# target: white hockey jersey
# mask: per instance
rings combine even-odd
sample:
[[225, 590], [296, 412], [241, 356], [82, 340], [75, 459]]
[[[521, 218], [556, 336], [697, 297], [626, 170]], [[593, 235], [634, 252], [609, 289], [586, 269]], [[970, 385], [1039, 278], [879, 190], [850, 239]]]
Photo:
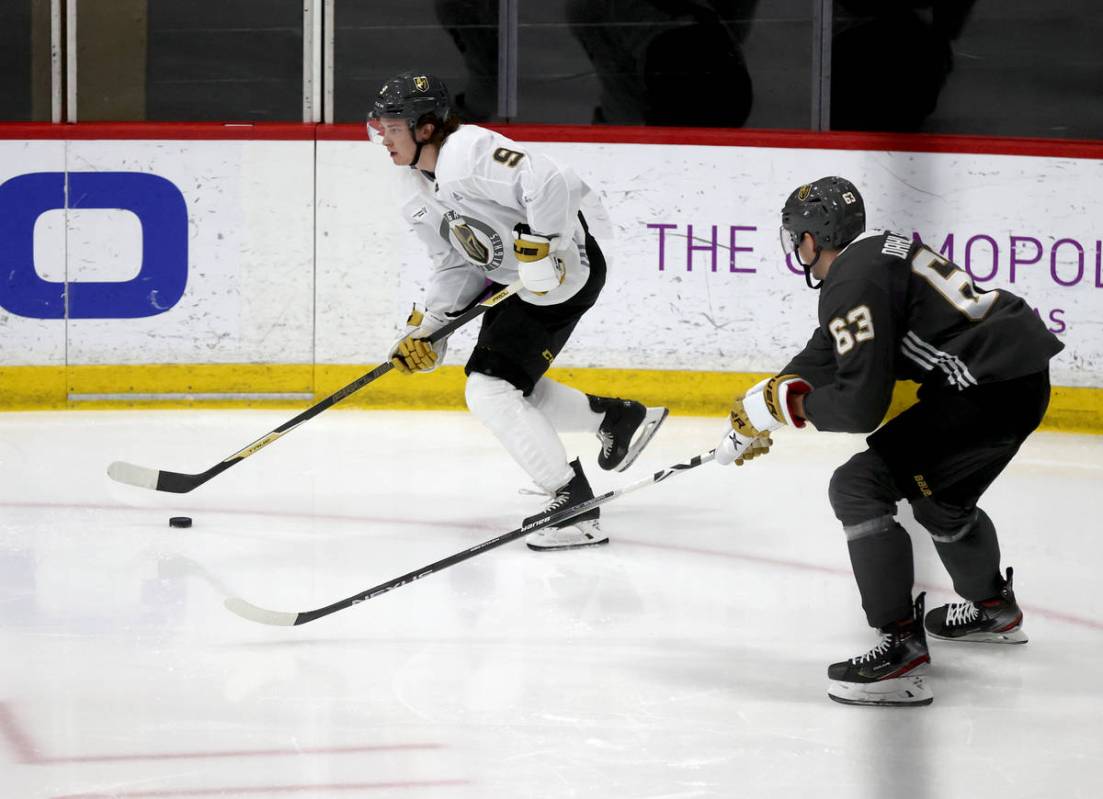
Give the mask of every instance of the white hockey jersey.
[[554, 305], [567, 300], [583, 287], [590, 273], [584, 245], [585, 233], [578, 216], [582, 209], [594, 236], [608, 218], [595, 193], [570, 169], [495, 132], [472, 125], [463, 125], [447, 139], [438, 156], [434, 180], [419, 170], [410, 170], [408, 179], [414, 196], [405, 203], [402, 213], [429, 250], [434, 269], [425, 305], [436, 314], [453, 314], [474, 301], [490, 281], [505, 285], [518, 279], [518, 265], [513, 252], [513, 230], [518, 223], [527, 223], [532, 232], [559, 239], [553, 248], [577, 247], [580, 256], [567, 271], [561, 286], [540, 296], [523, 289], [517, 296], [533, 305]]

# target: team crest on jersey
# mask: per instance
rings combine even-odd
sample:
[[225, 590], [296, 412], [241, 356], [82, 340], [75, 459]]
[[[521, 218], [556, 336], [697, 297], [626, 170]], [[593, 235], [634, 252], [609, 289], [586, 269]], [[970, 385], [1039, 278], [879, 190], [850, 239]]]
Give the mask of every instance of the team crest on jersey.
[[811, 193], [812, 188], [811, 185], [804, 185], [799, 188], [798, 193], [798, 200], [803, 201], [807, 200]]
[[419, 76], [414, 78], [414, 85], [417, 90], [424, 92], [428, 90], [429, 84], [428, 78], [425, 76]]
[[448, 210], [443, 215], [439, 232], [441, 237], [464, 256], [470, 262], [487, 272], [495, 270], [502, 264], [504, 253], [504, 244], [497, 232], [485, 222], [462, 215], [452, 210]]

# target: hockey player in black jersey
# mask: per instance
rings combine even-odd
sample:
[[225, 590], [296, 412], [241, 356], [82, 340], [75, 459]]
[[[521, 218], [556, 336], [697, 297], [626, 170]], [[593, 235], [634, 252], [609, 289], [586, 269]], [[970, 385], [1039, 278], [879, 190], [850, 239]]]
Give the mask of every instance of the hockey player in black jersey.
[[[1001, 575], [999, 546], [993, 522], [976, 503], [1042, 419], [1050, 399], [1049, 360], [1063, 348], [1022, 299], [1004, 290], [979, 290], [966, 272], [909, 235], [866, 230], [863, 199], [854, 185], [841, 177], [826, 177], [796, 189], [783, 205], [781, 234], [783, 249], [798, 256], [810, 287], [820, 288], [819, 324], [804, 348], [782, 370], [735, 401], [728, 430], [716, 452], [719, 463], [741, 462], [769, 451], [769, 433], [787, 424], [802, 428], [809, 421], [819, 430], [870, 434], [867, 448], [834, 471], [828, 498], [845, 531], [852, 565], [869, 625], [880, 630], [880, 642], [865, 654], [829, 666], [829, 697], [846, 704], [927, 705], [933, 697], [921, 674], [930, 659], [925, 635], [959, 641], [1022, 643], [1027, 641], [1012, 586], [1012, 569]], [[912, 597], [913, 565], [910, 537], [894, 518], [899, 500], [910, 502], [916, 521], [927, 530], [962, 602], [938, 608], [923, 616], [924, 596]], [[881, 427], [897, 379], [920, 383], [917, 403]]]

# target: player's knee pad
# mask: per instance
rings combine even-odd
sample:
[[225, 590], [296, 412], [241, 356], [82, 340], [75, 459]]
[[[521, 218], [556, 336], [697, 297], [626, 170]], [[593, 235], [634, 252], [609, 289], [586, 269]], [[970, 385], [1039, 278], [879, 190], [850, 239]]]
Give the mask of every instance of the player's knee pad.
[[852, 543], [875, 536], [883, 536], [887, 534], [893, 534], [904, 531], [897, 522], [894, 515], [890, 514], [883, 515], [852, 524], [846, 524], [843, 528], [848, 542]]
[[927, 498], [911, 502], [915, 520], [928, 531], [934, 541], [940, 543], [957, 543], [973, 533], [979, 524], [991, 523], [986, 514], [974, 506], [966, 507], [943, 502], [933, 498]]
[[521, 390], [505, 380], [473, 371], [468, 377], [465, 387], [465, 400], [470, 411], [482, 421], [492, 420], [507, 415], [525, 401]]
[[540, 411], [527, 401], [520, 389], [501, 379], [474, 372], [468, 378], [465, 389], [465, 397], [470, 410], [498, 439], [514, 459], [543, 490], [553, 493], [571, 479], [574, 473], [567, 461], [566, 452], [553, 426]]
[[886, 517], [891, 519], [895, 513], [899, 493], [883, 460], [870, 449], [854, 456], [833, 473], [829, 486], [829, 500], [837, 518], [846, 528]]

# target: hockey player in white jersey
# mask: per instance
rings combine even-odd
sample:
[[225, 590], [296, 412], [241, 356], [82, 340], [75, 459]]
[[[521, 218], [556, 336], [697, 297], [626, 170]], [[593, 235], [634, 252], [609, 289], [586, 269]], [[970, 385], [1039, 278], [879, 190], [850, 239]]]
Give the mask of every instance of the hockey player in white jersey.
[[[594, 496], [578, 459], [570, 461], [557, 432], [592, 431], [600, 438], [599, 466], [621, 472], [633, 462], [667, 416], [666, 408], [648, 408], [639, 402], [589, 395], [544, 376], [583, 314], [595, 304], [605, 280], [605, 260], [589, 225], [606, 217], [594, 193], [573, 171], [495, 132], [458, 122], [443, 82], [429, 74], [403, 73], [384, 83], [368, 116], [369, 138], [384, 145], [393, 163], [405, 171], [410, 195], [401, 212], [427, 247], [434, 267], [423, 311], [411, 313], [405, 333], [388, 354], [397, 370], [407, 374], [434, 370], [445, 354], [447, 339], [432, 345], [426, 338], [485, 294], [489, 282], [494, 290], [520, 279], [525, 289], [484, 315], [478, 341], [466, 366], [466, 403], [550, 500], [543, 511], [524, 520], [526, 524]], [[527, 537], [528, 547], [539, 551], [567, 549], [607, 543], [596, 508], [557, 527], [545, 528]]]

